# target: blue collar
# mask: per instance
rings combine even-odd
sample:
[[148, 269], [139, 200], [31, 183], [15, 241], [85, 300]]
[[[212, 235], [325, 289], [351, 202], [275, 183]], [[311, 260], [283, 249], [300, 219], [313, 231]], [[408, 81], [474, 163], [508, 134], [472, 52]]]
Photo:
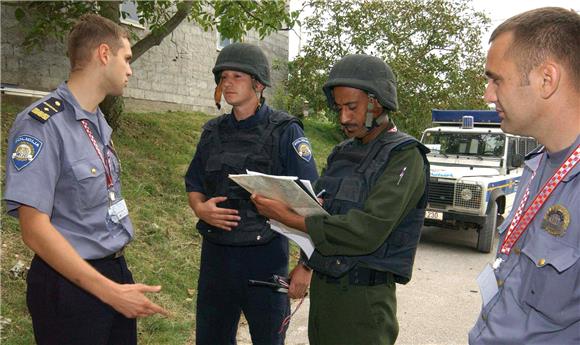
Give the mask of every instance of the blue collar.
[[265, 119], [267, 114], [270, 112], [270, 108], [264, 103], [258, 109], [256, 113], [245, 119], [240, 121], [236, 120], [235, 115], [234, 117], [233, 110], [228, 116], [228, 124], [233, 127], [242, 129], [254, 127], [260, 123]]
[[[543, 157], [548, 154], [544, 146], [541, 146], [531, 152], [526, 156], [525, 165], [533, 172], [537, 171], [542, 160], [543, 159], [547, 159], [547, 157]], [[575, 177], [580, 173], [580, 163], [578, 163], [567, 175], [563, 180], [565, 182], [569, 181]], [[566, 149], [566, 159], [571, 152], [580, 142], [580, 134], [571, 146]], [[545, 160], [542, 164], [546, 164]]]
[[82, 108], [68, 87], [66, 80], [58, 86], [56, 92], [60, 98], [64, 101], [68, 103], [68, 105], [72, 107], [72, 112], [74, 113], [76, 121], [87, 120], [93, 124], [95, 128], [97, 128], [102, 138], [107, 141], [111, 137], [112, 129], [106, 123], [104, 116], [99, 107], [97, 107], [96, 113], [92, 113], [83, 109]]

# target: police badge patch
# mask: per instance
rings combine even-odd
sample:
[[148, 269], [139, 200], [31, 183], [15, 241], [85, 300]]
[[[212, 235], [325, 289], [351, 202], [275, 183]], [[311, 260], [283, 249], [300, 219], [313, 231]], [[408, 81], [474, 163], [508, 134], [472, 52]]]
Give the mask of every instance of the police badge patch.
[[29, 165], [38, 155], [43, 145], [42, 141], [32, 136], [28, 135], [19, 135], [14, 141], [14, 149], [11, 158], [15, 168], [19, 171]]
[[554, 236], [561, 237], [565, 234], [570, 222], [570, 213], [564, 206], [560, 205], [552, 205], [548, 210], [545, 215], [541, 225], [544, 230]]
[[307, 138], [305, 137], [301, 137], [293, 141], [292, 145], [293, 145], [294, 149], [299, 156], [301, 158], [308, 162], [312, 159], [312, 151], [311, 146]]

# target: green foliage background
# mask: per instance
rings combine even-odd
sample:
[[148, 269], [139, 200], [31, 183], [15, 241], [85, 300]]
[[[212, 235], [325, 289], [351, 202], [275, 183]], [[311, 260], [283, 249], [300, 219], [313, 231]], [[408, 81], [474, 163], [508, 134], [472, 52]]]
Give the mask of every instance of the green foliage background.
[[417, 137], [431, 121], [430, 109], [487, 109], [482, 98], [485, 85], [483, 70], [484, 56], [481, 40], [483, 30], [489, 26], [490, 20], [484, 14], [475, 11], [468, 0], [408, 0], [386, 1], [326, 0], [310, 0], [306, 2], [313, 10], [312, 14], [305, 18], [303, 31], [309, 32], [308, 41], [300, 55], [288, 65], [289, 75], [286, 95], [291, 112], [300, 114], [302, 102], [291, 102], [297, 99], [307, 100], [313, 112], [334, 120], [336, 116], [329, 116], [325, 97], [321, 91], [332, 65], [346, 54], [365, 53], [380, 57], [391, 66], [397, 76], [399, 109], [393, 117], [399, 128]]

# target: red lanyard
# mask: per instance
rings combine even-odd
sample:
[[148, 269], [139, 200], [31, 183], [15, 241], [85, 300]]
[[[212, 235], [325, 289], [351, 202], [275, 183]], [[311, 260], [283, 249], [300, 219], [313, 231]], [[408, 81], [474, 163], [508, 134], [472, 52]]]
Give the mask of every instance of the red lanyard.
[[502, 254], [509, 255], [513, 246], [526, 230], [528, 226], [545, 202], [563, 179], [574, 167], [580, 160], [580, 146], [579, 144], [566, 160], [548, 181], [546, 182], [529, 207], [523, 213], [523, 209], [528, 199], [530, 192], [529, 188], [537, 172], [533, 173], [525, 193], [516, 212], [505, 237], [500, 250]]
[[109, 160], [105, 158], [94, 137], [93, 133], [88, 124], [88, 120], [80, 120], [83, 128], [90, 140], [93, 146], [103, 165], [105, 170], [107, 189], [111, 190], [113, 186], [113, 182], [110, 165], [109, 164]]

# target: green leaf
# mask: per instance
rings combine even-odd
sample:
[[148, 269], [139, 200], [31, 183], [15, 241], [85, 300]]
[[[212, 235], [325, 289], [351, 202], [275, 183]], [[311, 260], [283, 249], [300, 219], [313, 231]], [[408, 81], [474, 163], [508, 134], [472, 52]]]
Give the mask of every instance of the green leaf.
[[15, 17], [18, 21], [22, 21], [25, 16], [25, 14], [24, 10], [20, 7], [19, 7], [15, 9]]

